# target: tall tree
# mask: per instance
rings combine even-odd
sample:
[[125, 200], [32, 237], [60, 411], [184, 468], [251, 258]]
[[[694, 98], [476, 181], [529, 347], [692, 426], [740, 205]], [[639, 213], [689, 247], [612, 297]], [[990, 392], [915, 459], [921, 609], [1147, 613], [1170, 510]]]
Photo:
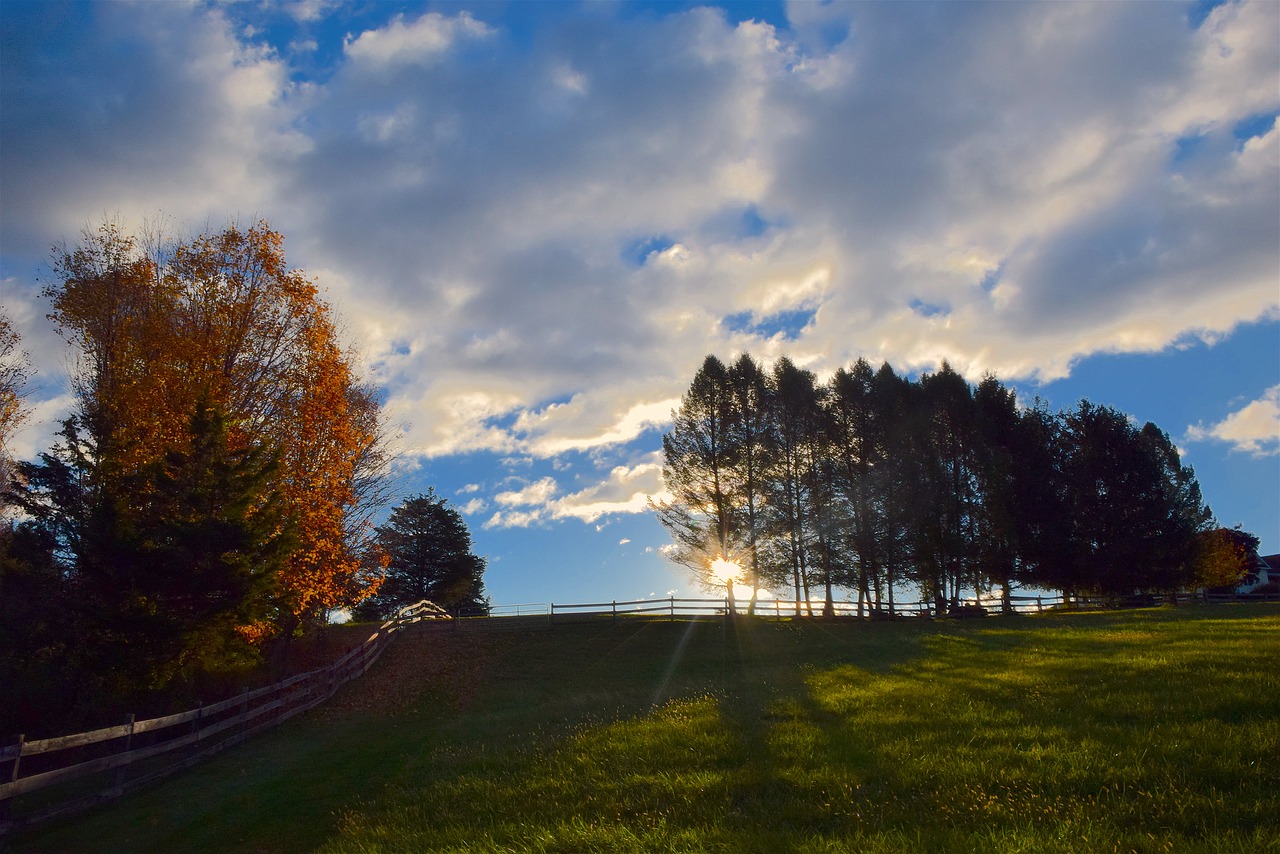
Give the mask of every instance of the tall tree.
[[871, 382], [871, 398], [874, 419], [879, 425], [878, 433], [882, 446], [877, 466], [871, 469], [872, 492], [879, 504], [877, 535], [873, 546], [876, 560], [883, 566], [888, 612], [892, 615], [895, 609], [895, 588], [912, 577], [920, 552], [918, 530], [922, 522], [933, 510], [926, 476], [927, 446], [926, 415], [919, 388], [897, 374], [888, 363], [882, 363]]
[[[13, 327], [4, 310], [0, 306], [0, 512], [5, 509], [3, 494], [12, 475], [13, 460], [11, 450], [11, 441], [14, 434], [26, 420], [29, 410], [25, 403], [26, 386], [30, 380], [32, 371], [28, 354], [20, 347], [21, 337]], [[6, 514], [0, 513], [0, 519]]]
[[674, 414], [672, 430], [663, 435], [663, 476], [669, 498], [654, 505], [659, 520], [673, 538], [675, 547], [670, 556], [676, 562], [688, 567], [708, 588], [718, 588], [722, 582], [711, 576], [711, 563], [717, 556], [738, 562], [744, 547], [737, 522], [738, 510], [733, 489], [733, 467], [737, 463], [732, 426], [733, 396], [727, 368], [717, 357], [708, 354]]
[[978, 585], [978, 579], [973, 571], [973, 552], [977, 534], [976, 514], [978, 503], [976, 421], [972, 392], [965, 380], [944, 361], [938, 372], [921, 377], [920, 387], [927, 413], [926, 454], [928, 492], [934, 503], [934, 513], [917, 518], [922, 561], [917, 564], [922, 588], [935, 599], [935, 605], [939, 611], [948, 603], [956, 605], [961, 587]]
[[409, 497], [393, 510], [387, 522], [376, 529], [376, 543], [385, 560], [386, 579], [376, 595], [357, 608], [357, 616], [384, 619], [403, 606], [427, 599], [443, 607], [473, 613], [488, 613], [488, 602], [483, 586], [484, 559], [473, 553], [470, 534], [460, 514], [432, 490], [425, 494]]
[[298, 624], [319, 621], [330, 608], [354, 603], [376, 587], [377, 576], [366, 573], [360, 559], [369, 509], [359, 503], [372, 493], [362, 485], [369, 471], [382, 464], [378, 403], [357, 379], [353, 358], [341, 348], [334, 323], [313, 281], [285, 263], [282, 237], [262, 221], [244, 229], [233, 226], [175, 244], [143, 243], [108, 222], [74, 248], [55, 250], [53, 283], [46, 289], [56, 326], [82, 357], [73, 379], [80, 423], [94, 452], [93, 487], [102, 497], [128, 495], [142, 474], [172, 450], [190, 446], [192, 417], [200, 399], [226, 415], [228, 446], [235, 452], [252, 448], [278, 449], [280, 464], [272, 480], [296, 524], [296, 545], [275, 579], [271, 620], [256, 623], [256, 635], [289, 634]]
[[776, 583], [790, 582], [793, 590], [797, 613], [809, 606], [810, 563], [812, 558], [810, 542], [815, 533], [813, 490], [813, 446], [820, 434], [819, 418], [820, 408], [819, 395], [814, 374], [795, 365], [784, 356], [775, 363], [770, 377], [773, 431], [773, 472], [770, 480], [774, 492], [770, 502], [772, 522], [772, 576]]
[[1038, 400], [1020, 412], [1016, 430], [1012, 484], [1014, 517], [1021, 577], [1028, 583], [1048, 588], [1071, 590], [1077, 588], [1076, 580], [1078, 547], [1074, 538], [1067, 464], [1068, 446], [1062, 419], [1049, 411], [1042, 400]]
[[973, 555], [978, 573], [986, 584], [1001, 591], [1002, 608], [1007, 612], [1012, 610], [1012, 588], [1019, 571], [1020, 549], [1017, 525], [1017, 497], [1014, 484], [1019, 416], [1015, 394], [992, 375], [986, 375], [973, 392], [975, 414], [977, 471], [980, 494], [976, 509], [976, 538], [973, 544]]
[[1078, 547], [1076, 577], [1085, 589], [1112, 595], [1128, 594], [1138, 590], [1173, 590], [1190, 580], [1196, 534], [1207, 526], [1210, 514], [1202, 502], [1193, 472], [1181, 465], [1176, 450], [1166, 436], [1151, 423], [1138, 430], [1122, 412], [1083, 401], [1064, 417], [1068, 437], [1067, 484], [1071, 499], [1074, 537]]
[[771, 427], [770, 416], [770, 389], [763, 368], [748, 354], [744, 353], [728, 368], [728, 379], [731, 396], [731, 410], [728, 422], [729, 444], [732, 449], [730, 490], [734, 495], [734, 503], [738, 508], [736, 528], [741, 530], [740, 537], [745, 540], [745, 582], [752, 587], [752, 599], [748, 610], [753, 610], [760, 586], [760, 543], [766, 528], [767, 475], [768, 471]]
[[831, 378], [826, 401], [832, 434], [833, 487], [846, 511], [849, 523], [846, 529], [847, 551], [852, 560], [849, 564], [852, 572], [841, 581], [857, 590], [860, 613], [866, 604], [879, 609], [882, 580], [882, 562], [880, 550], [887, 482], [875, 483], [888, 461], [884, 457], [885, 423], [873, 400], [874, 371], [865, 359], [859, 359], [848, 369], [840, 368]]

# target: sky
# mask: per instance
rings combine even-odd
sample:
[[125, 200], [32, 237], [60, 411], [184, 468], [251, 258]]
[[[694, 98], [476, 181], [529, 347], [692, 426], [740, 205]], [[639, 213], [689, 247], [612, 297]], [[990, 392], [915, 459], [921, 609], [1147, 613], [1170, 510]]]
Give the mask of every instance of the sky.
[[1085, 398], [1161, 426], [1179, 446], [1220, 523], [1258, 534], [1264, 554], [1280, 551], [1280, 3], [987, 3], [269, 2], [0, 3], [0, 296], [38, 370], [29, 395], [33, 416], [13, 448], [23, 458], [44, 450], [70, 404], [65, 345], [51, 332], [38, 291], [48, 281], [50, 248], [111, 217], [137, 228], [157, 221], [178, 235], [264, 218], [285, 236], [288, 261], [317, 278], [381, 394], [399, 457], [396, 490], [406, 497], [435, 487], [467, 520], [494, 604], [600, 601], [702, 594], [688, 572], [661, 557], [669, 540], [646, 506], [661, 491], [661, 436], [704, 356], [749, 352], [766, 363], [784, 354], [823, 377], [861, 356], [916, 376], [946, 361], [974, 382], [991, 371], [1019, 392], [1062, 410]]

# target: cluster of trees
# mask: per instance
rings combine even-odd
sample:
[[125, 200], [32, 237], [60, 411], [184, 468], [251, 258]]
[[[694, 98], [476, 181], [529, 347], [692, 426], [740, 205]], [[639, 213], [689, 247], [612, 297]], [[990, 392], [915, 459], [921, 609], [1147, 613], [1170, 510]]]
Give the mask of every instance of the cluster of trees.
[[370, 520], [385, 497], [388, 460], [378, 400], [342, 343], [330, 310], [312, 279], [285, 264], [282, 237], [264, 222], [212, 231], [178, 243], [136, 238], [108, 221], [74, 247], [55, 247], [51, 278], [45, 289], [56, 331], [71, 345], [73, 413], [62, 425], [59, 442], [36, 461], [10, 464], [0, 556], [0, 682], [60, 693], [69, 704], [94, 705], [163, 688], [176, 680], [248, 666], [275, 645], [376, 593], [385, 572]]
[[729, 365], [708, 355], [674, 414], [674, 427], [663, 437], [664, 475], [670, 498], [654, 507], [674, 542], [673, 557], [711, 584], [707, 568], [721, 555], [742, 567], [742, 584], [792, 590], [798, 603], [824, 595], [829, 608], [835, 587], [856, 591], [859, 601], [874, 609], [893, 610], [895, 590], [910, 584], [940, 612], [955, 606], [963, 591], [1001, 592], [1006, 602], [1017, 585], [1110, 595], [1173, 590], [1196, 582], [1206, 563], [1212, 518], [1195, 478], [1166, 434], [1152, 423], [1136, 426], [1123, 412], [1082, 401], [1072, 410], [1054, 414], [1038, 401], [1026, 407], [993, 375], [972, 386], [946, 364], [912, 382], [885, 364], [876, 370], [864, 359], [838, 371], [825, 384], [784, 356], [767, 371], [746, 353]]

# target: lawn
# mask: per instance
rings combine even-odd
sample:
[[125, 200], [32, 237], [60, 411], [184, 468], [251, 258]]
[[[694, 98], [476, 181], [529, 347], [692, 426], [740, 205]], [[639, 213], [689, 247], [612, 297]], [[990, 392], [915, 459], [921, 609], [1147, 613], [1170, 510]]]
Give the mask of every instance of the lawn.
[[804, 621], [609, 621], [503, 631], [429, 628], [400, 638], [375, 669], [324, 708], [156, 788], [59, 826], [12, 839], [14, 851], [761, 851], [1280, 851], [1280, 612], [1273, 606], [1213, 606], [969, 620], [880, 623]]

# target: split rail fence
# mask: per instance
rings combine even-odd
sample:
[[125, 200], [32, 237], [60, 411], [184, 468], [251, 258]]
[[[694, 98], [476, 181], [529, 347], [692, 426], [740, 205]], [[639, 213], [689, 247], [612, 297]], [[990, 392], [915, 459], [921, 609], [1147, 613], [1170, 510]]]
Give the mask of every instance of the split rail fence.
[[[797, 616], [822, 616], [825, 602], [818, 600], [757, 599], [753, 607], [748, 599], [739, 598], [731, 604], [728, 598], [668, 598], [586, 603], [529, 603], [492, 607], [485, 611], [459, 611], [454, 625], [459, 628], [481, 619], [486, 626], [506, 625], [514, 628], [541, 623], [569, 622], [573, 620], [628, 617], [668, 618], [725, 615], [731, 612], [740, 615], [753, 614], [757, 617], [781, 619]], [[832, 603], [834, 616], [844, 618], [904, 618], [995, 615], [1005, 612], [1000, 596], [961, 598], [953, 607], [949, 602], [940, 612], [932, 601], [896, 601], [891, 614], [885, 602], [878, 609], [865, 602], [837, 601]], [[1165, 597], [1150, 595], [1123, 597], [1064, 596], [1060, 593], [1046, 593], [1039, 595], [1011, 595], [1010, 610], [1021, 615], [1063, 609], [1083, 610], [1150, 606], [1169, 601]], [[1217, 604], [1229, 602], [1280, 601], [1280, 594], [1196, 593], [1178, 593], [1178, 604]]]
[[[749, 600], [740, 598], [731, 603], [728, 598], [668, 598], [586, 603], [530, 603], [507, 606], [494, 606], [486, 612], [460, 612], [456, 615], [464, 621], [476, 618], [498, 618], [500, 622], [521, 625], [539, 621], [553, 623], [570, 621], [576, 618], [627, 617], [669, 618], [725, 615], [731, 612], [740, 615], [751, 613], [758, 617], [783, 619], [797, 615], [818, 616], [823, 613], [824, 601], [814, 600], [809, 602], [780, 599], [757, 599], [753, 607]], [[1011, 597], [1012, 610], [1022, 613], [1033, 613], [1064, 606], [1088, 607], [1089, 603], [1081, 599], [1065, 599], [1061, 595], [1015, 596]], [[835, 601], [832, 605], [835, 616], [848, 618], [888, 616], [887, 609], [876, 610], [866, 603]], [[899, 617], [932, 616], [935, 612], [931, 603], [906, 601], [894, 604], [893, 615]], [[992, 611], [1001, 609], [1000, 599], [964, 599], [959, 604], [963, 607], [979, 606]]]
[[[399, 630], [423, 620], [451, 619], [451, 615], [426, 599], [401, 609], [360, 644], [329, 666], [296, 675], [217, 703], [158, 718], [138, 721], [131, 715], [124, 724], [76, 734], [28, 741], [20, 734], [15, 742], [0, 748], [0, 837], [15, 829], [79, 811], [119, 797], [202, 760], [326, 701], [343, 685], [367, 672]], [[13, 809], [13, 799], [55, 786], [59, 789], [34, 796], [39, 802], [20, 812]]]

